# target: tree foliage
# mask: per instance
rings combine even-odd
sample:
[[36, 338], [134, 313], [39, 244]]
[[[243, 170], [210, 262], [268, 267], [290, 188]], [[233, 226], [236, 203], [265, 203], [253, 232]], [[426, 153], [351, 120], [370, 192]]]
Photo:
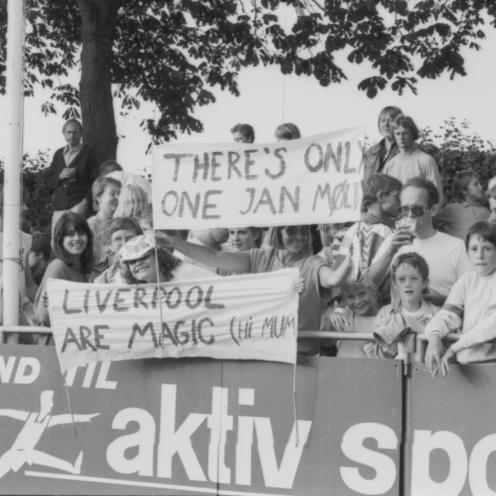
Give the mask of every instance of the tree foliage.
[[445, 120], [439, 130], [435, 131], [429, 127], [422, 130], [420, 140], [423, 149], [434, 157], [439, 167], [444, 187], [445, 197], [448, 202], [453, 200], [453, 179], [460, 170], [474, 170], [479, 176], [484, 187], [490, 178], [496, 175], [496, 144], [485, 140], [470, 130], [470, 123], [465, 120], [459, 122], [453, 118]]
[[[98, 129], [99, 122], [109, 113], [110, 83], [121, 105], [120, 112], [129, 112], [143, 101], [156, 103], [158, 119], [146, 119], [141, 123], [155, 142], [171, 139], [178, 133], [200, 132], [203, 124], [193, 116], [195, 108], [215, 101], [212, 89], [218, 87], [238, 96], [237, 78], [242, 67], [277, 64], [283, 73], [313, 76], [324, 86], [344, 81], [349, 65], [364, 64], [366, 75], [357, 86], [371, 98], [388, 86], [400, 94], [407, 89], [415, 92], [419, 78], [436, 78], [447, 72], [451, 78], [465, 75], [464, 50], [479, 50], [485, 25], [496, 26], [496, 3], [492, 0], [243, 0], [27, 0], [26, 95], [32, 95], [38, 85], [52, 90], [52, 100], [62, 102], [66, 108], [66, 116], [82, 114], [83, 119], [94, 131], [84, 138], [93, 144], [103, 141], [116, 141], [115, 124], [110, 120], [103, 129]], [[5, 0], [0, 0], [0, 92], [5, 89]], [[281, 5], [297, 12], [293, 26], [282, 24]], [[74, 87], [67, 80], [68, 73], [81, 64], [81, 87]], [[101, 158], [115, 151], [116, 142], [106, 148], [102, 145]], [[45, 102], [42, 110], [48, 113], [56, 110], [52, 102]], [[109, 92], [98, 100], [91, 100], [99, 90], [106, 88]]]

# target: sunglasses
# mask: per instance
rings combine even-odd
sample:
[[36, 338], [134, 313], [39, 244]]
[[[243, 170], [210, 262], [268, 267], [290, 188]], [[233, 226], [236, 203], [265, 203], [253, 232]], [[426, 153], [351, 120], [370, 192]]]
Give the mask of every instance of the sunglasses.
[[299, 235], [308, 236], [310, 233], [310, 228], [307, 226], [288, 226], [282, 229], [287, 233], [287, 235], [292, 237], [295, 236]]
[[424, 215], [428, 208], [421, 205], [404, 205], [400, 207], [401, 214], [405, 216], [411, 213], [412, 217], [420, 217]]

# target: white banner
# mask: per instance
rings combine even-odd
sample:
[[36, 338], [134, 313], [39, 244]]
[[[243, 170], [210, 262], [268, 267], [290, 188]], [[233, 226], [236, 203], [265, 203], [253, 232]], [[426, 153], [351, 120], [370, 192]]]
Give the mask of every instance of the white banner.
[[153, 149], [153, 168], [152, 195], [154, 228], [159, 229], [194, 229], [218, 227], [230, 227], [325, 223], [353, 221], [359, 220], [361, 197], [363, 129], [351, 128], [298, 140], [259, 144], [180, 144], [157, 147]]
[[62, 371], [92, 362], [159, 357], [208, 357], [220, 359], [252, 359], [296, 363], [296, 339], [298, 324], [298, 295], [295, 288], [299, 270], [292, 268], [273, 272], [169, 283], [120, 286], [104, 284], [84, 284], [55, 279], [49, 280], [47, 286], [51, 326]]

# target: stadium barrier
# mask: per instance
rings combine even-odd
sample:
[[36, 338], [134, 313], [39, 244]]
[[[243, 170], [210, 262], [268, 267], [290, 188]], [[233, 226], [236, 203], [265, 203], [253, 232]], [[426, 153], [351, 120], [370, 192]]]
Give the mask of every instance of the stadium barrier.
[[[462, 495], [489, 496], [496, 493], [496, 437], [492, 415], [496, 406], [496, 365], [452, 366], [447, 378], [432, 379], [421, 363], [387, 360], [301, 357], [296, 367], [281, 363], [195, 359], [155, 359], [96, 363], [61, 374], [53, 346], [3, 345], [0, 351], [0, 494], [166, 494], [273, 495], [370, 494], [398, 496]], [[28, 332], [19, 327], [2, 330]], [[356, 337], [370, 339], [367, 333]]]

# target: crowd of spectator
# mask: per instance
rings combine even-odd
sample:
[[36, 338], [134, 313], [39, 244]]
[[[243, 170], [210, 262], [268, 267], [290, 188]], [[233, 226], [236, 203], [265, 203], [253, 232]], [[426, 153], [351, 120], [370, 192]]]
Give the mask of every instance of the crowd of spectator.
[[[364, 179], [360, 221], [354, 223], [299, 226], [220, 228], [195, 231], [153, 231], [150, 185], [143, 177], [128, 173], [113, 159], [98, 165], [91, 148], [82, 144], [82, 125], [76, 120], [67, 120], [62, 130], [67, 145], [55, 152], [49, 171], [47, 186], [52, 192], [54, 209], [50, 237], [22, 234], [22, 257], [26, 260], [19, 272], [23, 305], [19, 323], [48, 326], [46, 283], [50, 277], [79, 282], [129, 284], [150, 283], [247, 273], [261, 273], [292, 266], [299, 269], [299, 353], [333, 355], [344, 357], [403, 358], [416, 335], [425, 335], [428, 341], [426, 363], [432, 374], [446, 374], [455, 359], [462, 363], [492, 360], [496, 357], [496, 178], [490, 179], [486, 191], [473, 170], [459, 170], [454, 182], [454, 202], [445, 205], [442, 178], [435, 160], [416, 143], [419, 133], [415, 122], [396, 107], [386, 107], [379, 114], [378, 127], [382, 140], [365, 151], [363, 161]], [[301, 339], [306, 330], [320, 330], [345, 332], [373, 332], [375, 341], [337, 341]], [[251, 143], [256, 139], [253, 126], [239, 123], [231, 131], [234, 142]], [[275, 131], [276, 140], [294, 140], [302, 136], [294, 123], [283, 123]], [[450, 346], [444, 345], [448, 333], [459, 333], [459, 339]]]

